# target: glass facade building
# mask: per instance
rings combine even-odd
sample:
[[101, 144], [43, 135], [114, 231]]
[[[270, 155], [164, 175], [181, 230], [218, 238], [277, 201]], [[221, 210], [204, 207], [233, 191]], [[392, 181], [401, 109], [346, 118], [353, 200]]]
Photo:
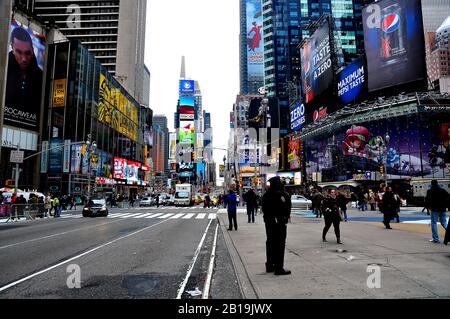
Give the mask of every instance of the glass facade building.
[[[97, 181], [106, 181], [111, 191], [115, 187], [117, 191], [120, 186], [135, 188], [145, 185], [148, 157], [152, 142], [144, 136], [146, 129], [151, 126], [152, 117], [151, 110], [137, 103], [96, 58], [78, 40], [51, 44], [48, 54], [49, 61], [46, 83], [45, 99], [47, 107], [44, 111], [44, 118], [48, 124], [43, 133], [42, 140], [43, 149], [50, 147], [49, 155], [41, 157], [41, 173], [46, 174], [46, 178], [42, 178], [41, 187], [57, 193], [80, 195], [86, 192], [89, 181], [93, 190], [103, 188]], [[90, 152], [85, 142], [90, 135], [91, 144], [96, 141], [97, 148]], [[58, 145], [64, 145], [63, 150], [57, 148]], [[122, 170], [119, 175], [117, 170]]]

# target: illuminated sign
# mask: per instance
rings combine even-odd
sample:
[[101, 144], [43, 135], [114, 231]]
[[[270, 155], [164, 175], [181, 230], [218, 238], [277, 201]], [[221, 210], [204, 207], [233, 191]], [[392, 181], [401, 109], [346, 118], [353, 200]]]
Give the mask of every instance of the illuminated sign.
[[337, 90], [339, 99], [341, 103], [345, 105], [356, 101], [363, 95], [366, 82], [365, 79], [366, 74], [365, 69], [364, 62], [360, 60], [353, 63], [348, 66], [340, 73], [338, 77]]
[[305, 111], [305, 107], [303, 103], [300, 102], [291, 108], [290, 116], [291, 114], [291, 130], [294, 131], [300, 131], [304, 126], [306, 122]]
[[192, 80], [180, 80], [180, 93], [183, 94], [194, 93], [195, 89], [195, 82]]

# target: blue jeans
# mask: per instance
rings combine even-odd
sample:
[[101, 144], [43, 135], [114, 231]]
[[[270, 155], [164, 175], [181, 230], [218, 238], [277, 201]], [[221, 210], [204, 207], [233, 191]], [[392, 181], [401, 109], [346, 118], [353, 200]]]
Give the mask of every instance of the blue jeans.
[[446, 229], [447, 229], [447, 220], [446, 213], [444, 212], [432, 212], [431, 215], [431, 224], [433, 240], [435, 241], [439, 241], [439, 235], [438, 230], [437, 223], [440, 222], [443, 228]]

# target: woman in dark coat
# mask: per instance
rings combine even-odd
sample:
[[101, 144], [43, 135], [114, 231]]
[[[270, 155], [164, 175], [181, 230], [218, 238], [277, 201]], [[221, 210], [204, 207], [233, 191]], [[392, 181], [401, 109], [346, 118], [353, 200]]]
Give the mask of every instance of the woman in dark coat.
[[397, 211], [397, 201], [395, 197], [391, 187], [387, 187], [385, 194], [383, 196], [382, 201], [381, 210], [384, 216], [383, 223], [385, 225], [386, 229], [392, 229], [390, 225], [390, 222], [394, 217]]

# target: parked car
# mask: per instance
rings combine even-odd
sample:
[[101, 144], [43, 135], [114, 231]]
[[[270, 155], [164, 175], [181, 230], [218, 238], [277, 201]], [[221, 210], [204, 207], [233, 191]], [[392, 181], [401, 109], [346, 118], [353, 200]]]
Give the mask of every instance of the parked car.
[[164, 206], [168, 205], [170, 197], [170, 195], [166, 193], [161, 193], [160, 196], [160, 200], [159, 204]]
[[301, 195], [293, 195], [291, 196], [292, 208], [294, 208], [308, 210], [310, 210], [312, 206], [312, 201]]
[[100, 216], [107, 217], [109, 212], [108, 211], [107, 205], [105, 199], [93, 199], [88, 202], [88, 204], [84, 206], [83, 211], [82, 213], [83, 217], [89, 217]]
[[155, 204], [155, 199], [151, 197], [144, 197], [140, 200], [139, 205], [139, 207], [149, 207]]
[[167, 205], [172, 206], [176, 205], [175, 204], [175, 196], [173, 195], [169, 195], [169, 198], [167, 202]]

